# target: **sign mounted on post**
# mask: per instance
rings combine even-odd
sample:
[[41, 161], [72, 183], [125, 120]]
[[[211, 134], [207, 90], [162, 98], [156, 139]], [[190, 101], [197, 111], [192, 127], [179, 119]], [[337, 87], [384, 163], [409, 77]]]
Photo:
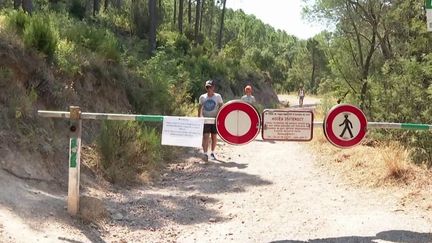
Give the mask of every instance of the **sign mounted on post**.
[[360, 109], [355, 106], [346, 104], [342, 104], [333, 107], [327, 114], [325, 118], [323, 123], [325, 136], [329, 142], [338, 147], [343, 148], [349, 148], [358, 145], [362, 141], [366, 134], [367, 130], [367, 119], [364, 113]]
[[197, 148], [202, 146], [202, 138], [203, 134], [204, 118], [173, 117], [167, 117], [169, 116], [163, 118], [162, 145], [180, 146], [189, 147], [195, 147]]
[[426, 9], [427, 25], [427, 31], [431, 32], [432, 30], [432, 0], [426, 0]]
[[313, 112], [309, 110], [265, 110], [263, 113], [263, 123], [262, 136], [263, 140], [297, 141], [311, 141], [313, 137], [313, 118], [314, 120]]
[[251, 105], [245, 102], [241, 101], [230, 101], [221, 107], [216, 118], [216, 126], [219, 136], [226, 142], [233, 145], [241, 145], [246, 144], [255, 139], [259, 132], [260, 128], [260, 116], [256, 109]]

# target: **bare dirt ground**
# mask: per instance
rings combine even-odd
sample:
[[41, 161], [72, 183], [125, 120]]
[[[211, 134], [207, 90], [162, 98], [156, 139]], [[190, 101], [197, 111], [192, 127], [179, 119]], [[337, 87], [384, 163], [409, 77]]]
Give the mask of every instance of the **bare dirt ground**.
[[56, 186], [45, 182], [18, 179], [7, 172], [0, 170], [0, 242], [281, 242], [404, 242], [421, 243], [432, 242], [432, 213], [413, 204], [401, 205], [400, 201], [405, 192], [396, 188], [388, 189], [353, 187], [338, 175], [323, 168], [318, 157], [311, 154], [307, 144], [287, 142], [266, 142], [259, 139], [247, 145], [236, 147], [220, 143], [218, 154], [219, 160], [202, 164], [194, 151], [172, 163], [158, 181], [151, 185], [134, 188], [117, 188], [113, 187], [99, 188], [84, 177], [82, 186], [84, 194], [102, 199], [109, 213], [105, 220], [87, 224], [68, 216], [65, 207], [65, 192], [58, 190]]
[[[285, 105], [289, 104], [289, 106], [294, 108], [299, 107], [299, 97], [294, 95], [286, 94], [282, 94], [277, 96], [281, 104]], [[304, 101], [303, 107], [308, 107], [312, 108], [314, 107], [320, 103], [320, 99], [316, 97], [310, 96], [305, 96]]]

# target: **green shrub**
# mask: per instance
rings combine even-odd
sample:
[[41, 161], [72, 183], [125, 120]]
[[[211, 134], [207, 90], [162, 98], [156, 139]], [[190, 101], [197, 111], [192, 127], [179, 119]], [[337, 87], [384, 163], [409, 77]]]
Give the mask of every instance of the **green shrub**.
[[56, 62], [60, 69], [64, 72], [68, 74], [73, 75], [77, 74], [79, 72], [81, 63], [80, 64], [80, 59], [79, 52], [76, 47], [75, 44], [69, 41], [65, 40], [60, 40], [58, 44], [57, 50], [56, 53]]
[[98, 141], [98, 147], [102, 156], [101, 165], [106, 176], [112, 183], [127, 184], [138, 182], [141, 174], [148, 170], [159, 166], [163, 160], [164, 153], [160, 143], [160, 136], [156, 129], [147, 127], [141, 123], [130, 121], [126, 122], [118, 121], [104, 121]]
[[183, 35], [179, 35], [176, 39], [174, 43], [174, 46], [178, 52], [181, 52], [183, 54], [188, 54], [190, 50], [191, 46], [190, 45], [190, 41]]
[[23, 11], [19, 11], [13, 10], [8, 14], [6, 23], [8, 28], [12, 30], [21, 35], [22, 34], [24, 33], [25, 28], [29, 22], [30, 17], [25, 13]]
[[106, 29], [102, 28], [97, 28], [84, 23], [72, 23], [71, 26], [66, 29], [64, 34], [65, 38], [90, 50], [96, 52], [102, 56], [113, 61], [118, 62], [120, 58], [120, 48], [117, 39], [114, 34], [110, 31]]
[[81, 0], [73, 0], [69, 10], [69, 13], [74, 17], [79, 19], [80, 20], [84, 19], [84, 18], [86, 14], [86, 10], [85, 3]]
[[120, 59], [120, 54], [118, 41], [112, 32], [106, 31], [104, 36], [98, 45], [96, 49], [97, 52], [104, 57], [112, 61], [118, 62]]
[[58, 37], [48, 18], [44, 16], [39, 15], [35, 15], [31, 20], [31, 22], [25, 27], [23, 39], [24, 39], [24, 44], [28, 47], [33, 48], [46, 54], [49, 59], [52, 58], [57, 46]]
[[[129, 101], [135, 108], [137, 112], [142, 113], [169, 114], [180, 105], [175, 103], [176, 98], [171, 95], [170, 88], [173, 85], [182, 86], [178, 83], [187, 82], [188, 76], [177, 65], [177, 60], [163, 51], [159, 51], [156, 55], [149, 60], [143, 65], [138, 67], [137, 72], [138, 76], [136, 80], [132, 80], [128, 82], [127, 89]], [[184, 94], [175, 94], [179, 96]]]

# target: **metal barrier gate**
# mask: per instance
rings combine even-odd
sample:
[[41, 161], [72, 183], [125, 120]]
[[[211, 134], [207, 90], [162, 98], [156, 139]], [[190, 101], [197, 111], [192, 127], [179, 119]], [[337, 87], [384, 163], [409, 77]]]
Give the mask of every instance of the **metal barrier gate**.
[[[68, 196], [67, 209], [69, 214], [76, 215], [79, 210], [79, 196], [80, 174], [81, 133], [82, 131], [82, 120], [108, 120], [129, 121], [152, 122], [163, 122], [166, 116], [158, 115], [144, 115], [122, 114], [100, 113], [81, 112], [80, 107], [75, 106], [71, 106], [69, 111], [50, 111], [38, 110], [38, 116], [45, 118], [61, 118], [70, 120], [70, 124], [69, 128], [70, 132], [69, 153], [69, 167], [68, 190]], [[432, 125], [426, 124], [402, 123], [376, 122], [366, 122], [368, 128], [377, 129], [375, 128], [396, 129], [427, 130], [432, 130]], [[324, 121], [313, 122], [313, 118], [311, 129], [318, 127], [324, 128], [324, 133], [329, 133], [331, 129], [331, 126], [327, 126], [326, 122], [330, 118], [331, 110]], [[217, 124], [217, 118], [204, 118], [204, 124]], [[345, 126], [349, 128], [349, 123], [344, 121], [346, 125]], [[337, 140], [336, 143], [331, 142], [338, 147]], [[347, 114], [342, 111], [342, 115]], [[344, 119], [348, 119], [346, 115]], [[326, 127], [330, 130], [326, 131]]]

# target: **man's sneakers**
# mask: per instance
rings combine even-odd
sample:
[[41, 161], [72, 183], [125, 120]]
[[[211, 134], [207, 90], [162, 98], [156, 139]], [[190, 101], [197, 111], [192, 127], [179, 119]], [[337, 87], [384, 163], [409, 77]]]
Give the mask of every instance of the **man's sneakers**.
[[[202, 155], [203, 161], [204, 162], [208, 162], [209, 158], [209, 155], [205, 153]], [[210, 156], [210, 160], [217, 160], [214, 153], [211, 153]]]

